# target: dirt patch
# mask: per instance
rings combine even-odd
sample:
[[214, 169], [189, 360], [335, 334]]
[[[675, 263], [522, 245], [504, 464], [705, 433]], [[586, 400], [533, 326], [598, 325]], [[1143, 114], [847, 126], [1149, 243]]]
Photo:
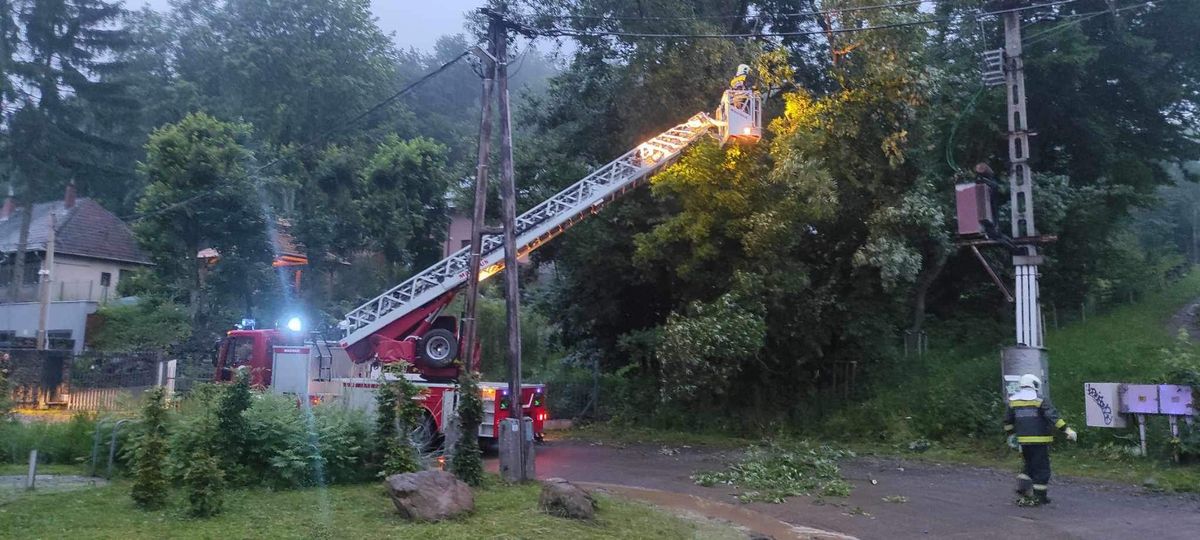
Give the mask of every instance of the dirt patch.
[[793, 539], [804, 540], [855, 540], [849, 536], [790, 524], [740, 505], [728, 504], [697, 496], [628, 486], [586, 482], [579, 485], [587, 489], [606, 493], [623, 498], [636, 500], [675, 512], [694, 515], [731, 524], [746, 532], [748, 537], [755, 538], [767, 537], [777, 540]]
[[31, 491], [26, 489], [27, 475], [6, 475], [0, 476], [0, 502], [5, 502], [25, 494], [48, 492], [60, 492], [99, 487], [107, 485], [108, 481], [103, 479], [76, 475], [39, 475], [35, 476], [35, 489]]
[[1200, 337], [1200, 297], [1189, 303], [1176, 312], [1168, 321], [1167, 328], [1172, 336], [1176, 335], [1180, 329], [1186, 330], [1192, 340]]

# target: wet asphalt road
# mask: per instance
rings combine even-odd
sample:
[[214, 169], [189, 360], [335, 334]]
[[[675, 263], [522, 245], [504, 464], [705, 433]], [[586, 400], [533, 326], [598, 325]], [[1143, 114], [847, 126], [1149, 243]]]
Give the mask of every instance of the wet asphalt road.
[[[849, 498], [827, 498], [821, 503], [809, 497], [796, 497], [782, 504], [752, 503], [748, 507], [791, 524], [837, 532], [865, 539], [952, 538], [992, 539], [1041, 538], [1117, 539], [1136, 540], [1200, 539], [1200, 496], [1145, 494], [1140, 488], [1096, 481], [1055, 478], [1051, 483], [1051, 506], [1038, 508], [1016, 507], [1011, 472], [990, 469], [876, 458], [862, 458], [842, 463], [844, 475], [855, 487]], [[694, 471], [719, 469], [736, 454], [720, 450], [648, 446], [616, 446], [587, 442], [553, 441], [537, 447], [537, 477], [561, 477], [574, 481], [625, 485], [699, 496], [717, 501], [736, 502], [729, 486], [707, 488], [695, 485], [689, 477]], [[884, 502], [883, 497], [906, 496], [906, 503]]]

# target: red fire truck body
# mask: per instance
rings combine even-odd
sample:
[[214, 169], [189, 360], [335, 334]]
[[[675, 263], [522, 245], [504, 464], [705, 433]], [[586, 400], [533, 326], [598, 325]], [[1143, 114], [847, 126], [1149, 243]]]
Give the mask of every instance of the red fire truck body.
[[[217, 353], [215, 378], [219, 381], [230, 381], [235, 370], [246, 368], [250, 374], [252, 385], [312, 402], [332, 403], [373, 413], [375, 408], [375, 391], [380, 385], [382, 375], [379, 362], [355, 363], [338, 343], [321, 340], [305, 340], [301, 334], [277, 329], [235, 330], [228, 332]], [[457, 400], [457, 387], [452, 378], [440, 379], [410, 372], [404, 376], [422, 389], [420, 401], [426, 412], [425, 420], [432, 433], [442, 433], [453, 417]], [[497, 437], [499, 422], [511, 416], [511, 404], [506, 383], [484, 382], [480, 384], [484, 415], [476, 435], [485, 439]], [[532, 420], [535, 438], [542, 439], [544, 423], [548, 416], [545, 387], [540, 384], [528, 384], [522, 386], [522, 394], [518, 401], [525, 416]]]

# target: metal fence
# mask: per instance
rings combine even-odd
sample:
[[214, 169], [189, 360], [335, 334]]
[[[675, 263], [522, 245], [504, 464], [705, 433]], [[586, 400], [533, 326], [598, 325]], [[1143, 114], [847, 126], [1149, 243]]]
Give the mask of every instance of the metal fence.
[[0, 350], [7, 358], [8, 377], [14, 403], [23, 408], [56, 408], [77, 411], [116, 410], [134, 407], [143, 392], [155, 386], [173, 387], [177, 362], [167, 358], [160, 352], [142, 352], [111, 354], [87, 353], [72, 357], [69, 351], [16, 349]]
[[43, 408], [63, 404], [67, 390], [68, 368], [70, 364], [70, 351], [56, 350], [41, 351], [25, 349], [0, 349], [0, 358], [3, 358], [13, 402], [17, 407], [30, 407]]

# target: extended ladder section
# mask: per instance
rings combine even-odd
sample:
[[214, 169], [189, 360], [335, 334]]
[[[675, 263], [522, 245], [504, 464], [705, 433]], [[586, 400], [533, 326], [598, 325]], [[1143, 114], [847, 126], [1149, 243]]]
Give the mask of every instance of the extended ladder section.
[[[677, 159], [685, 148], [709, 130], [716, 123], [706, 114], [700, 113], [631, 150], [516, 218], [516, 243], [519, 256], [524, 256], [571, 226], [599, 210], [602, 206], [641, 184], [649, 177]], [[366, 339], [399, 318], [464, 285], [468, 278], [469, 247], [460, 250], [381, 295], [348, 313], [342, 324], [345, 336], [340, 343], [343, 347], [349, 347]], [[501, 235], [484, 235], [482, 240], [480, 281], [504, 269], [504, 252]]]

